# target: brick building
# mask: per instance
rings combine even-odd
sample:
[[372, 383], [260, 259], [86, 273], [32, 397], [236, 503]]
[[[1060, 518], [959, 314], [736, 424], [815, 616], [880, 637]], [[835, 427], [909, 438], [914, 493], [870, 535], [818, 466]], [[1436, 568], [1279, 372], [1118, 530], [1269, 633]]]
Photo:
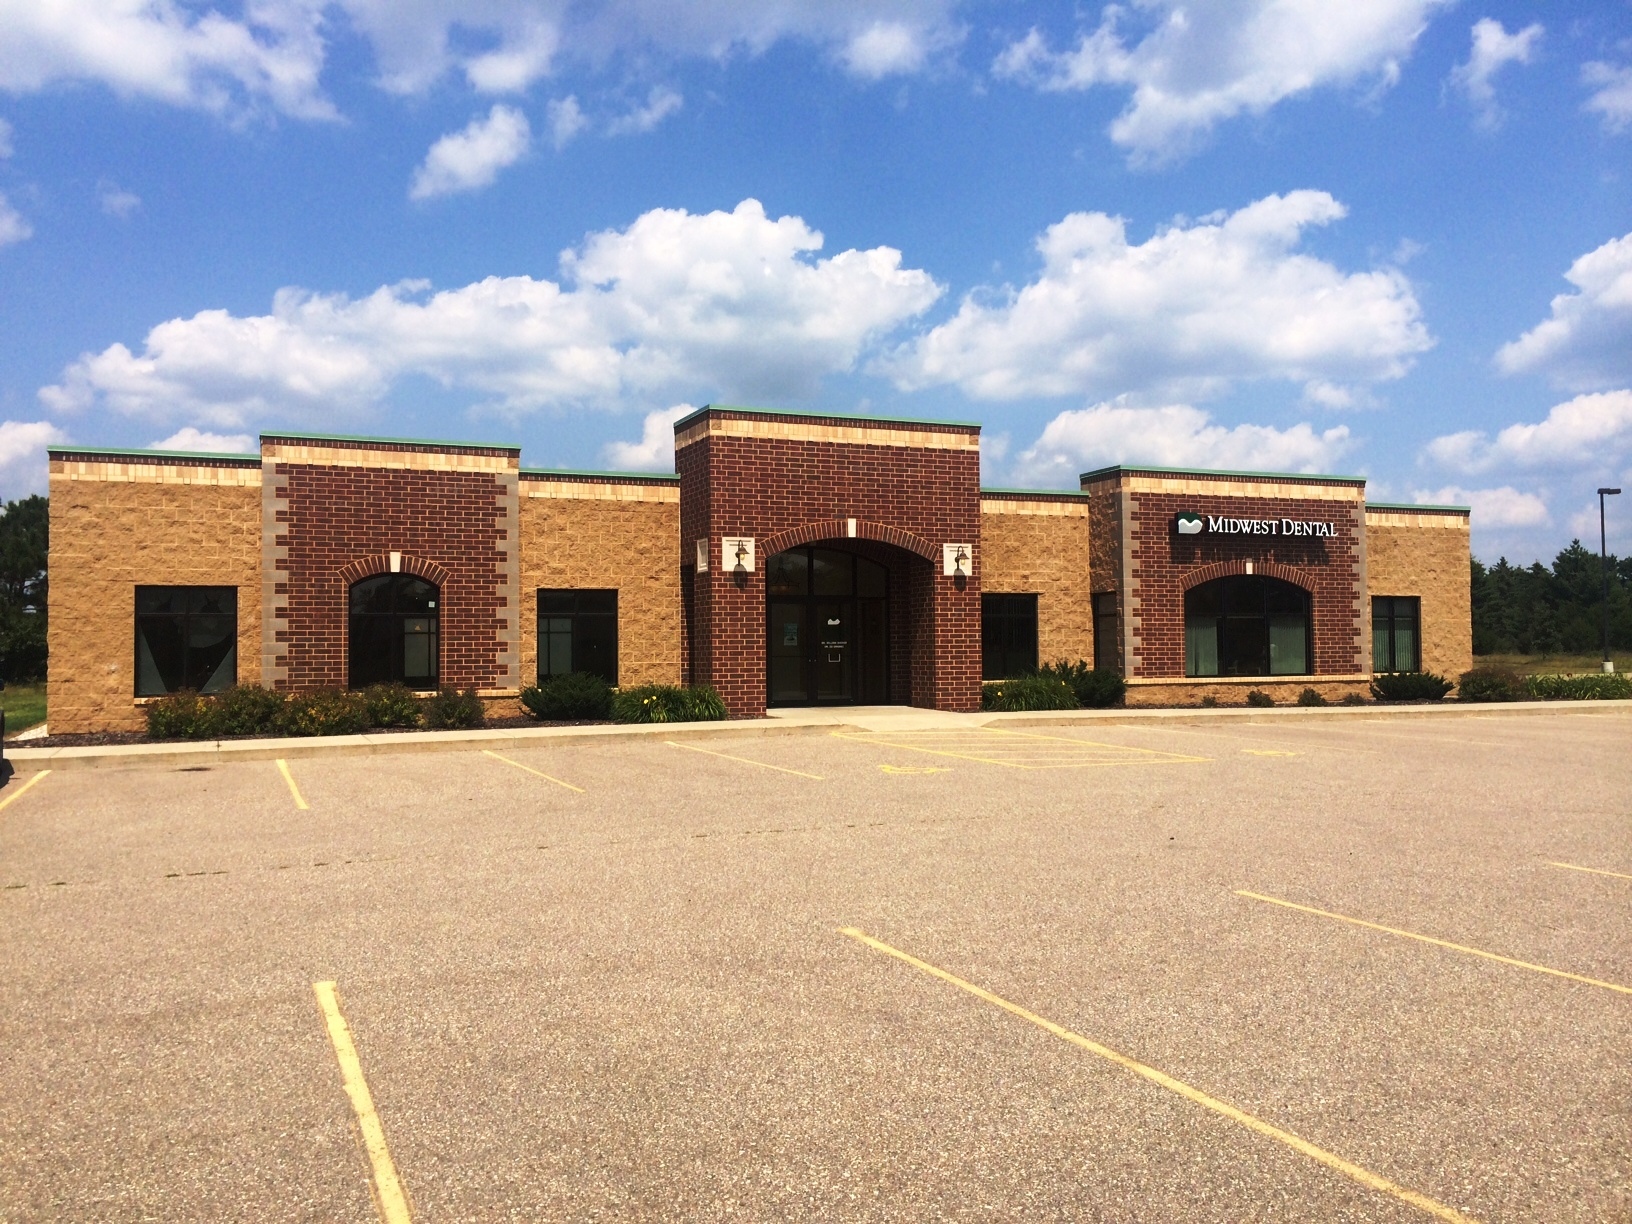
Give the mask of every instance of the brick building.
[[170, 690], [248, 684], [293, 690], [399, 680], [417, 688], [473, 688], [501, 708], [538, 678], [580, 669], [618, 684], [712, 682], [736, 716], [758, 716], [770, 705], [890, 703], [958, 710], [978, 709], [981, 685], [1057, 659], [1092, 661], [1127, 676], [1129, 704], [1184, 704], [1264, 689], [1286, 699], [1311, 686], [1331, 696], [1362, 690], [1375, 670], [1464, 671], [1471, 663], [1466, 508], [1367, 505], [1361, 479], [1116, 467], [1084, 475], [1080, 492], [981, 489], [978, 425], [707, 407], [676, 423], [676, 475], [524, 469], [518, 447], [266, 433], [258, 456], [61, 448], [50, 451], [51, 543], [49, 706], [55, 732], [139, 728], [143, 703]]

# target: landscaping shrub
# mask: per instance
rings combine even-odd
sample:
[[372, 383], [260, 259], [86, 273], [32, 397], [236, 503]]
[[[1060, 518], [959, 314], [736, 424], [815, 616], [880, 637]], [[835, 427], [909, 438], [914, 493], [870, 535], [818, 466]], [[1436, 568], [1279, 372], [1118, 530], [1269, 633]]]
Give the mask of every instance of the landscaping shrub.
[[266, 734], [277, 730], [286, 698], [284, 694], [256, 686], [235, 686], [205, 700], [213, 704], [213, 716], [217, 735], [236, 736]]
[[1364, 697], [1358, 693], [1350, 692], [1343, 696], [1339, 704], [1346, 706], [1360, 706], [1366, 704]]
[[1218, 698], [1214, 695], [1207, 695], [1202, 698], [1200, 702], [1200, 707], [1209, 709], [1218, 707]]
[[1297, 701], [1298, 706], [1311, 707], [1325, 706], [1329, 704], [1326, 698], [1317, 690], [1311, 687], [1307, 687], [1299, 693]]
[[605, 719], [611, 716], [612, 693], [608, 685], [599, 677], [585, 673], [577, 672], [545, 679], [540, 685], [523, 689], [520, 695], [520, 702], [532, 716], [544, 720], [584, 720]]
[[420, 726], [423, 716], [420, 701], [416, 694], [403, 683], [369, 685], [362, 693], [368, 725], [383, 728]]
[[1380, 701], [1418, 701], [1443, 699], [1453, 686], [1451, 682], [1443, 677], [1430, 672], [1393, 672], [1379, 674], [1374, 677], [1370, 686], [1373, 696]]
[[1083, 659], [1075, 663], [1060, 660], [1039, 669], [1038, 675], [1064, 681], [1072, 690], [1080, 706], [1087, 708], [1102, 708], [1112, 706], [1121, 701], [1126, 689], [1126, 682], [1118, 672], [1107, 670], [1094, 670]]
[[1469, 702], [1487, 702], [1519, 700], [1528, 695], [1523, 679], [1519, 674], [1507, 668], [1493, 667], [1480, 667], [1461, 674], [1458, 683], [1458, 700]]
[[460, 691], [445, 689], [425, 699], [423, 706], [424, 726], [435, 729], [470, 729], [483, 727], [485, 720], [485, 709], [474, 688]]
[[363, 732], [368, 724], [368, 713], [363, 694], [336, 689], [320, 689], [291, 695], [284, 703], [279, 720], [278, 730], [286, 736], [319, 736], [353, 734]]
[[995, 711], [1025, 711], [1077, 709], [1080, 703], [1070, 684], [1054, 675], [1039, 673], [983, 686], [982, 695], [982, 708]]
[[665, 685], [646, 685], [621, 689], [612, 697], [611, 716], [620, 723], [656, 723], [723, 720], [727, 715], [722, 699], [712, 686], [704, 685], [687, 688]]
[[1255, 689], [1248, 692], [1246, 696], [1246, 704], [1251, 707], [1273, 707], [1276, 703], [1268, 693]]
[[169, 694], [149, 704], [146, 708], [149, 735], [156, 739], [198, 739], [213, 738], [216, 734], [216, 708], [213, 700], [189, 690]]
[[1576, 675], [1532, 675], [1526, 682], [1527, 695], [1536, 699], [1557, 700], [1632, 699], [1632, 677], [1618, 673]]

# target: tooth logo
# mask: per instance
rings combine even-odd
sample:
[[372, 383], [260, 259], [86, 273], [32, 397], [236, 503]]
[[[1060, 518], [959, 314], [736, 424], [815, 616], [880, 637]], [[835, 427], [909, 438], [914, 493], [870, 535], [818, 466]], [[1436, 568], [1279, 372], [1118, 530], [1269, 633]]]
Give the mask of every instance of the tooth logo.
[[1182, 513], [1177, 516], [1176, 527], [1177, 533], [1181, 535], [1195, 535], [1203, 533], [1204, 521], [1201, 516], [1191, 513]]

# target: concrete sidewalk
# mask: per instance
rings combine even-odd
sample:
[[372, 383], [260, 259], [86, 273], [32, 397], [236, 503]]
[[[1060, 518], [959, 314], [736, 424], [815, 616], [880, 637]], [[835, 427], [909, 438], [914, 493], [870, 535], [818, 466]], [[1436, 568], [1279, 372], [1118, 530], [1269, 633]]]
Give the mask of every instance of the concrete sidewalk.
[[165, 768], [258, 760], [482, 750], [499, 751], [544, 743], [565, 744], [631, 737], [684, 740], [730, 736], [802, 735], [844, 729], [877, 732], [1160, 724], [1201, 725], [1303, 721], [1509, 717], [1534, 714], [1579, 715], [1621, 712], [1632, 716], [1632, 701], [1597, 701], [1332, 707], [1115, 709], [1003, 713], [985, 712], [964, 714], [901, 706], [801, 708], [772, 710], [766, 718], [716, 722], [622, 725], [612, 724], [460, 731], [399, 732], [327, 737], [265, 738], [80, 747], [8, 747], [4, 755], [16, 774], [150, 765]]

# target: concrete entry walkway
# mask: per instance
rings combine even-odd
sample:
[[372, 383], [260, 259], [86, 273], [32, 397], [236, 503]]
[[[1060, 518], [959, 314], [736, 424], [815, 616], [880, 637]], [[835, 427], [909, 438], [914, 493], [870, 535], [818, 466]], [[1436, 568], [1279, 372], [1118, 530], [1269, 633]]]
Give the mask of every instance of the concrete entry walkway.
[[766, 717], [803, 726], [841, 726], [871, 731], [925, 730], [980, 727], [991, 719], [992, 713], [959, 713], [900, 705], [778, 708], [767, 710]]

